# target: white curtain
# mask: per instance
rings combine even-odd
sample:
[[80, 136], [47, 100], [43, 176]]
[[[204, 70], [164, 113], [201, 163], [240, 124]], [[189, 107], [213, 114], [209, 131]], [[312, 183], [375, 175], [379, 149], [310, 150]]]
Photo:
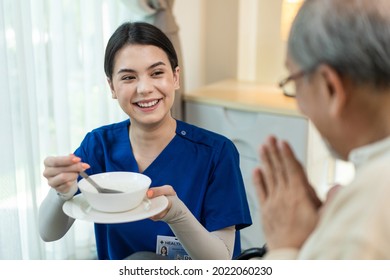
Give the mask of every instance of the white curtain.
[[103, 69], [104, 51], [108, 38], [120, 23], [129, 20], [137, 20], [136, 15], [131, 19], [131, 12], [121, 1], [103, 0], [0, 0], [0, 148], [0, 259], [88, 259], [96, 257], [94, 242], [93, 224], [78, 220], [65, 237], [58, 241], [46, 243], [40, 239], [37, 227], [37, 219], [38, 207], [49, 189], [46, 179], [42, 175], [44, 158], [49, 155], [65, 155], [71, 153], [76, 149], [86, 133], [96, 127], [128, 118], [123, 113], [115, 100], [111, 99]]

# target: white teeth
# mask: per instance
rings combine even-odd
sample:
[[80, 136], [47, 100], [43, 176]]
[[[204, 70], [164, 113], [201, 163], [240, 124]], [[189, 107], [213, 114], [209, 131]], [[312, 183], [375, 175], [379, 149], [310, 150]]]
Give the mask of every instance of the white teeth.
[[155, 100], [153, 101], [152, 101], [145, 103], [138, 102], [137, 105], [143, 108], [146, 108], [151, 107], [155, 105], [159, 102], [159, 100]]

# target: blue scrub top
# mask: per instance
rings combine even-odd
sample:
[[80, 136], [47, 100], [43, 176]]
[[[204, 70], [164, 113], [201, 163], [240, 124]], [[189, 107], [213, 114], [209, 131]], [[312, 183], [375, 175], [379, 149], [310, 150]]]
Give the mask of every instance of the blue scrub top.
[[[252, 223], [239, 164], [239, 154], [232, 141], [223, 136], [177, 120], [176, 135], [168, 145], [143, 173], [152, 179], [151, 187], [166, 185], [171, 185], [179, 197], [204, 227], [209, 231], [214, 231], [235, 225], [237, 231], [233, 257], [240, 253], [240, 239], [239, 230], [248, 226]], [[120, 171], [139, 172], [138, 166], [132, 151], [128, 131], [130, 123], [130, 119], [117, 123], [98, 128], [88, 133], [75, 153], [80, 158], [92, 167], [85, 171], [90, 175], [103, 172]], [[123, 259], [135, 252], [142, 251], [156, 251], [156, 245], [157, 235], [174, 236], [173, 232], [165, 222], [146, 219], [140, 221], [116, 224], [95, 224], [95, 233], [97, 250], [99, 259]]]

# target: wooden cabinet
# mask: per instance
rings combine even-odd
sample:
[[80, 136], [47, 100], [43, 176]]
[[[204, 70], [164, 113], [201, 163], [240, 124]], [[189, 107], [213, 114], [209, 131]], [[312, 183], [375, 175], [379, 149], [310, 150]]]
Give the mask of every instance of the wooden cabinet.
[[331, 164], [330, 158], [324, 146], [314, 128], [305, 117], [299, 114], [294, 99], [286, 97], [276, 88], [271, 86], [264, 86], [253, 83], [238, 82], [234, 80], [228, 80], [207, 86], [186, 94], [184, 98], [185, 104], [185, 118], [187, 122], [224, 135], [234, 142], [240, 154], [240, 165], [243, 176], [252, 218], [253, 225], [243, 230], [241, 235], [243, 249], [261, 246], [266, 242], [261, 227], [259, 207], [252, 181], [252, 173], [255, 166], [259, 165], [258, 149], [268, 136], [272, 134], [289, 142], [298, 158], [305, 167], [312, 183], [319, 187], [323, 186], [327, 187], [327, 180]]

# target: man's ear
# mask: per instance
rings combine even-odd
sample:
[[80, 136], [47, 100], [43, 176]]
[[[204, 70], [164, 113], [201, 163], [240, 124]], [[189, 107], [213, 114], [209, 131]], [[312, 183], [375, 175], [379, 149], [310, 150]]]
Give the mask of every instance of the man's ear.
[[110, 78], [107, 78], [107, 81], [109, 85], [111, 91], [112, 97], [113, 99], [117, 99], [117, 98], [114, 88], [113, 84]]
[[328, 102], [328, 109], [330, 116], [335, 117], [340, 117], [344, 111], [348, 98], [348, 94], [346, 86], [343, 79], [337, 72], [337, 71], [328, 65], [322, 65], [318, 66], [318, 72], [321, 76], [323, 81], [325, 98]]
[[180, 87], [180, 68], [181, 67], [177, 66], [174, 71], [173, 73], [174, 77], [172, 78], [174, 78], [175, 90], [178, 90]]

